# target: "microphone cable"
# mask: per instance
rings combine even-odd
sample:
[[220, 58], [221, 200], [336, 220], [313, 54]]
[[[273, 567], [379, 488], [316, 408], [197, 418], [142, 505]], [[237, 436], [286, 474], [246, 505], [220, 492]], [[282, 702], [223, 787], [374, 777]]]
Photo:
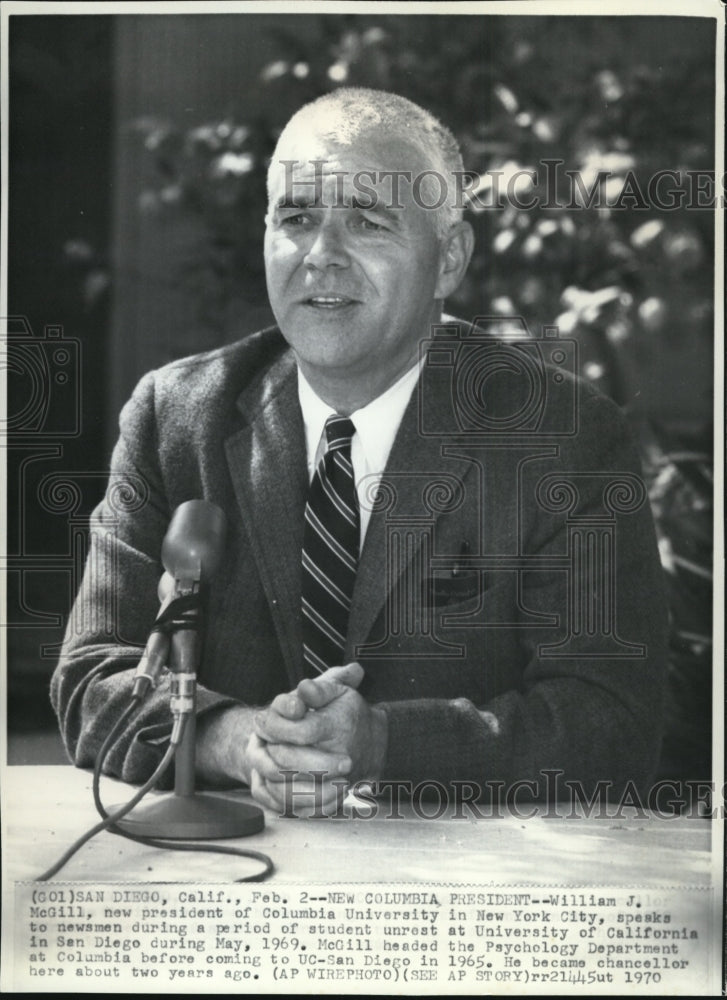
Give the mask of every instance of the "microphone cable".
[[[127, 803], [111, 814], [107, 814], [102, 821], [91, 828], [74, 842], [55, 864], [38, 877], [36, 881], [46, 881], [53, 877], [77, 852], [86, 843], [99, 833], [107, 829], [133, 809], [156, 783], [172, 761], [176, 746], [171, 742], [159, 764], [151, 776], [131, 799]], [[116, 735], [121, 726], [138, 707], [141, 699], [134, 699], [126, 708], [113, 728], [112, 733]]]
[[[177, 745], [181, 740], [186, 720], [185, 714], [177, 720], [168, 746], [161, 760], [150, 777], [129, 801], [111, 813], [107, 811], [100, 798], [100, 782], [103, 764], [113, 742], [130, 717], [138, 710], [146, 695], [133, 694], [128, 704], [106, 737], [97, 756], [93, 776], [93, 792], [95, 807], [103, 819], [74, 842], [55, 864], [38, 877], [36, 881], [48, 881], [90, 840], [100, 832], [107, 831], [138, 843], [162, 849], [218, 853], [249, 858], [262, 862], [264, 868], [260, 872], [234, 880], [238, 883], [263, 881], [273, 873], [274, 867], [272, 860], [262, 852], [224, 845], [193, 842], [182, 842], [131, 834], [115, 825], [121, 819], [130, 812], [157, 783], [173, 760]], [[100, 672], [100, 664], [92, 673]]]
[[[218, 853], [255, 859], [263, 863], [263, 871], [234, 880], [235, 883], [263, 881], [273, 873], [274, 867], [272, 860], [262, 852], [225, 845], [171, 840], [134, 834], [113, 825], [120, 817], [118, 813], [111, 816], [112, 824], [108, 828], [109, 832], [138, 843], [157, 848], [186, 851]], [[112, 741], [113, 733], [110, 733], [103, 745], [94, 771], [93, 788], [94, 801], [98, 812], [105, 820], [109, 815], [101, 800], [100, 791], [101, 766], [98, 762], [102, 762]]]

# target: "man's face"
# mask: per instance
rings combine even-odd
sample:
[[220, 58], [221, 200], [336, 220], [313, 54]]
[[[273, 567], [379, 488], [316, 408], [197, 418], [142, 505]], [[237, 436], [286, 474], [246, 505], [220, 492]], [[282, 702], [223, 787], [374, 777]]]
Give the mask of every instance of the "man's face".
[[411, 183], [400, 180], [398, 197], [391, 178], [382, 178], [381, 171], [406, 170], [414, 177], [428, 166], [414, 148], [398, 139], [376, 134], [343, 147], [315, 135], [289, 142], [276, 154], [265, 240], [265, 261], [269, 299], [282, 333], [291, 346], [305, 375], [312, 378], [354, 380], [383, 392], [418, 356], [419, 340], [430, 336], [430, 324], [438, 318], [436, 301], [445, 295], [440, 277], [444, 259], [443, 243], [436, 232], [433, 212], [415, 203]]

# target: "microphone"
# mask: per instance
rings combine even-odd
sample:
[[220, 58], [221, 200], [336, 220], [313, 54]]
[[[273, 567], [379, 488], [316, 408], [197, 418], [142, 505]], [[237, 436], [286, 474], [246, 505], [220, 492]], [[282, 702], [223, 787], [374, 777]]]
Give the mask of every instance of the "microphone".
[[[160, 629], [154, 629], [150, 634], [143, 653], [136, 670], [132, 692], [132, 697], [145, 697], [149, 691], [156, 686], [162, 673], [168, 662], [170, 643], [170, 637], [166, 632]], [[163, 617], [174, 596], [174, 579], [166, 571], [160, 579], [157, 592], [161, 604], [157, 619], [158, 623]]]
[[180, 612], [172, 621], [171, 656], [172, 660], [171, 709], [178, 727], [181, 716], [189, 716], [194, 711], [197, 664], [199, 657], [199, 615], [203, 589], [217, 570], [222, 560], [226, 533], [226, 517], [220, 508], [206, 500], [191, 500], [180, 505], [175, 511], [162, 544], [161, 558], [166, 572], [173, 582], [173, 603], [169, 610], [171, 615], [176, 609]]
[[175, 582], [175, 590], [204, 585], [216, 572], [223, 557], [226, 531], [226, 520], [223, 510], [206, 500], [190, 500], [176, 508], [162, 544], [162, 562], [167, 572]]
[[175, 746], [174, 793], [137, 807], [116, 824], [122, 829], [136, 835], [172, 838], [211, 838], [244, 836], [259, 832], [264, 826], [264, 814], [260, 808], [219, 793], [199, 793], [195, 791], [195, 712], [196, 678], [200, 655], [199, 625], [204, 591], [222, 562], [225, 550], [226, 520], [223, 510], [207, 500], [189, 500], [175, 509], [162, 544], [161, 557], [165, 572], [157, 586], [161, 608], [138, 668], [134, 686], [153, 685], [166, 665], [171, 671], [171, 694], [170, 707], [173, 719], [171, 741]]
[[[208, 501], [200, 499], [185, 502], [176, 508], [163, 541], [161, 554], [165, 572], [159, 581], [158, 594], [161, 605], [156, 624], [164, 621], [165, 613], [174, 599], [199, 592], [217, 570], [223, 556], [226, 531], [226, 520], [223, 510]], [[155, 628], [150, 635], [136, 671], [132, 695], [143, 697], [157, 684], [169, 658], [170, 640], [168, 629]], [[196, 616], [188, 613], [184, 624], [187, 629], [194, 626]], [[191, 710], [185, 698], [186, 711]]]

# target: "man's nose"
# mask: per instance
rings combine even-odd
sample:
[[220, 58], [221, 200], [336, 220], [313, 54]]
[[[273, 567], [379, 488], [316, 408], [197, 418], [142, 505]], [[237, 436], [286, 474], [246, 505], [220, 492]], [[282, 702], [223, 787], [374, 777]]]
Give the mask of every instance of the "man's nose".
[[350, 263], [345, 243], [345, 235], [336, 219], [326, 218], [319, 226], [315, 234], [315, 238], [305, 254], [304, 263], [309, 269], [324, 270], [329, 267], [347, 267]]

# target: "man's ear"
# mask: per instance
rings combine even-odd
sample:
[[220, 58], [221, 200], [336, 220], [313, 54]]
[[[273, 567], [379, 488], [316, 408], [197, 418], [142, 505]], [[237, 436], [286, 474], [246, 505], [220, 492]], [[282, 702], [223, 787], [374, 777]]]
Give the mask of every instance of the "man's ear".
[[454, 292], [461, 282], [469, 264], [474, 247], [474, 233], [470, 224], [465, 221], [460, 221], [453, 226], [443, 238], [440, 254], [440, 268], [434, 299], [445, 299]]

